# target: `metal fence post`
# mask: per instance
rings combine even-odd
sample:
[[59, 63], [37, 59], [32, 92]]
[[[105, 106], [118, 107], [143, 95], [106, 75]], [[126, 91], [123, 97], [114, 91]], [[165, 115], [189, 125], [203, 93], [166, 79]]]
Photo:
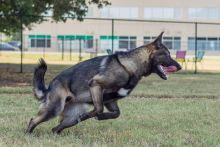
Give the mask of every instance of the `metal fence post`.
[[45, 46], [43, 49], [43, 57], [45, 60]]
[[72, 40], [70, 40], [70, 61], [72, 61]]
[[62, 40], [62, 60], [64, 60], [64, 37]]
[[82, 53], [82, 51], [81, 38], [79, 40], [79, 61], [83, 60], [82, 59], [81, 51]]
[[196, 21], [195, 24], [195, 69], [194, 74], [197, 74], [197, 26], [198, 28], [197, 24], [198, 25]]
[[98, 54], [98, 39], [95, 39], [95, 45], [96, 43], [95, 48], [95, 56], [99, 55]]
[[22, 26], [20, 26], [21, 28], [20, 27], [21, 31], [20, 33], [21, 37], [20, 35], [21, 39], [20, 37], [21, 42], [20, 53], [21, 62], [20, 60], [21, 64], [20, 62], [20, 73], [23, 73], [23, 16], [21, 16], [21, 21], [20, 19], [21, 23], [20, 25]]
[[114, 19], [112, 19], [112, 55], [114, 52]]

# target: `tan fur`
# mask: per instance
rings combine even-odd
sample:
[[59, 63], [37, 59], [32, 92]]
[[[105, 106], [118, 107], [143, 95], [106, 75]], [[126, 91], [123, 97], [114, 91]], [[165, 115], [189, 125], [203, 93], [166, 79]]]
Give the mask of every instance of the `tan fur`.
[[[70, 91], [57, 81], [58, 84], [57, 85], [55, 89], [54, 89], [46, 95], [47, 98], [45, 102], [41, 103], [38, 114], [37, 116], [31, 119], [28, 127], [27, 132], [32, 132], [32, 131], [36, 126], [37, 125], [42, 122], [46, 121], [52, 117], [54, 117], [58, 115], [62, 114], [65, 105], [65, 101], [68, 96], [73, 96]], [[50, 114], [51, 113], [53, 114]]]
[[120, 57], [119, 59], [120, 61], [126, 68], [130, 73], [134, 74], [139, 77], [143, 75], [143, 73], [145, 73], [150, 72], [145, 70], [150, 69], [149, 64], [150, 59], [152, 55], [156, 52], [156, 47], [154, 45], [150, 44], [147, 45], [143, 46], [139, 48], [134, 51], [133, 52], [129, 57]]
[[[130, 94], [130, 93], [135, 87], [143, 76], [147, 76], [152, 73], [156, 73], [164, 79], [163, 74], [160, 74], [160, 69], [158, 72], [158, 66], [162, 65], [161, 61], [169, 67], [168, 61], [175, 65], [180, 71], [181, 67], [173, 60], [170, 61], [171, 57], [167, 58], [166, 51], [167, 50], [167, 55], [169, 53], [168, 49], [160, 49], [162, 42], [162, 37], [163, 33], [161, 33], [155, 41], [147, 45], [142, 46], [130, 51], [117, 53], [116, 55], [101, 57], [88, 60], [81, 64], [76, 65], [76, 69], [74, 66], [60, 75], [51, 82], [50, 86], [44, 94], [38, 115], [34, 118], [30, 120], [27, 131], [30, 134], [38, 124], [59, 115], [61, 116], [61, 120], [60, 124], [51, 130], [55, 133], [59, 133], [64, 129], [75, 125], [79, 122], [96, 116], [98, 120], [111, 119], [116, 118], [121, 114], [116, 101]], [[94, 106], [92, 110], [88, 112], [87, 104], [91, 104]], [[40, 84], [44, 86], [44, 83], [35, 81], [35, 87], [41, 87], [36, 84]], [[104, 112], [104, 105], [108, 110], [110, 112]], [[163, 54], [161, 58], [161, 50]], [[95, 62], [97, 66], [93, 66]], [[82, 73], [82, 77], [78, 75]], [[40, 80], [43, 80], [42, 76]], [[39, 95], [43, 95], [40, 92]]]

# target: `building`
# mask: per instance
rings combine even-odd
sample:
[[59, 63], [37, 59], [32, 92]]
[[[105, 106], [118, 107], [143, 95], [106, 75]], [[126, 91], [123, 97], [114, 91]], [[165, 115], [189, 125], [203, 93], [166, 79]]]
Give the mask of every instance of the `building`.
[[[165, 31], [165, 35], [163, 39], [164, 43], [172, 50], [194, 50], [195, 34], [195, 23], [177, 23], [155, 22], [149, 22], [135, 21], [138, 20], [160, 20], [165, 21], [204, 22], [210, 23], [211, 22], [219, 23], [219, 24], [198, 24], [198, 50], [215, 51], [220, 51], [220, 2], [219, 0], [205, 1], [207, 0], [189, 0], [185, 1], [177, 0], [135, 0], [109, 0], [113, 5], [101, 9], [91, 6], [88, 11], [87, 18], [107, 18], [111, 20], [86, 19], [82, 22], [72, 21], [74, 20], [67, 20], [64, 24], [63, 22], [57, 23], [53, 23], [50, 21], [44, 22], [41, 24], [35, 24], [32, 30], [24, 30], [24, 47], [30, 51], [42, 51], [42, 49], [46, 49], [48, 51], [55, 51], [75, 49], [95, 49], [102, 50], [114, 48], [116, 50], [131, 49], [149, 42], [157, 36], [161, 31]], [[110, 19], [128, 19], [133, 21], [112, 20]], [[112, 23], [114, 23], [114, 31], [112, 37]]]

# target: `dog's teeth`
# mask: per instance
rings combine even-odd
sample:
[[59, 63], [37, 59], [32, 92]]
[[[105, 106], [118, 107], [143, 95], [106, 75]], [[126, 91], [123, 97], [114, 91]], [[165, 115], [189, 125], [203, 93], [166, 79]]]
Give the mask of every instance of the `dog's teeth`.
[[164, 70], [162, 65], [159, 66], [161, 71], [166, 77], [167, 79], [168, 77], [168, 76]]
[[160, 65], [160, 70], [163, 71], [162, 65], [161, 67]]
[[160, 70], [165, 74], [165, 72], [162, 66], [160, 66]]

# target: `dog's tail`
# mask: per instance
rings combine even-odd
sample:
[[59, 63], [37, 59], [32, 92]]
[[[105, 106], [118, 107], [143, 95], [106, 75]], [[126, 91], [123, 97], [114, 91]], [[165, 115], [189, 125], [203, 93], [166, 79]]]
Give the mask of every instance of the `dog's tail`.
[[33, 80], [33, 88], [34, 94], [37, 100], [41, 101], [45, 99], [46, 99], [45, 96], [47, 90], [45, 85], [44, 78], [47, 68], [47, 65], [45, 61], [41, 58], [39, 61], [39, 63], [37, 67], [35, 68]]

